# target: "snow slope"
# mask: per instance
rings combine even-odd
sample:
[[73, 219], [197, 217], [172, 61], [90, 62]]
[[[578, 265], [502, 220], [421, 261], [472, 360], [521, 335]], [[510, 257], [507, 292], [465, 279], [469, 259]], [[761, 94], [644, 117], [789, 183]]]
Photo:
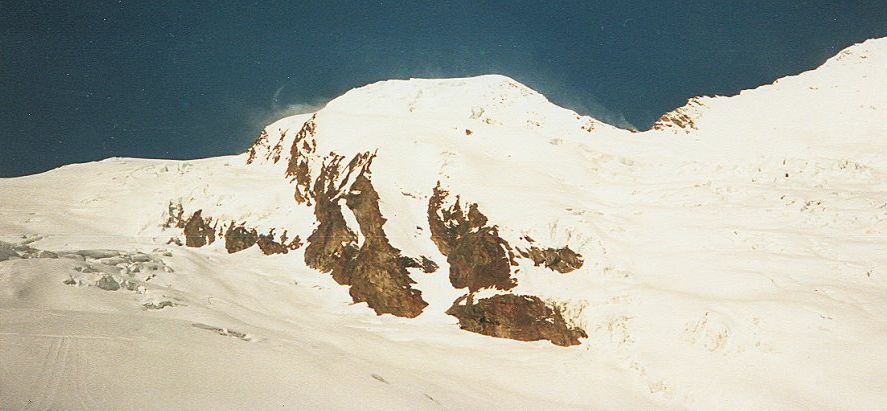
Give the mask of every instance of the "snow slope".
[[[551, 104], [543, 96], [504, 76], [485, 76], [464, 79], [385, 81], [350, 91], [315, 113], [286, 118], [268, 126], [249, 154], [190, 161], [119, 159], [63, 167], [40, 175], [0, 180], [0, 265], [0, 407], [12, 409], [270, 408], [274, 407], [404, 409], [444, 408], [645, 409], [877, 409], [887, 402], [887, 239], [887, 38], [852, 46], [816, 69], [731, 97], [702, 97], [663, 117], [654, 129], [640, 134], [618, 129]], [[293, 153], [306, 160], [313, 183], [332, 151], [349, 159], [367, 152], [376, 154], [369, 171], [389, 242], [407, 257], [427, 256], [441, 267], [435, 273], [408, 270], [427, 306], [416, 319], [377, 314], [365, 303], [353, 304], [348, 288], [305, 266], [305, 246], [284, 255], [265, 256], [255, 247], [229, 255], [220, 241], [199, 249], [168, 244], [170, 238], [183, 239], [181, 228], [165, 227], [171, 204], [181, 204], [185, 217], [200, 209], [222, 228], [232, 223], [307, 239], [317, 227], [314, 207], [293, 200], [299, 178], [286, 175]], [[558, 347], [546, 341], [522, 342], [464, 332], [446, 311], [465, 291], [450, 284], [448, 259], [429, 237], [428, 204], [437, 184], [466, 205], [473, 202], [512, 247], [567, 247], [583, 256], [582, 268], [561, 274], [518, 257], [510, 275], [518, 284], [511, 290], [480, 289], [477, 299], [506, 294], [539, 296], [588, 335], [578, 346]], [[356, 216], [340, 203], [345, 221], [365, 245]]]

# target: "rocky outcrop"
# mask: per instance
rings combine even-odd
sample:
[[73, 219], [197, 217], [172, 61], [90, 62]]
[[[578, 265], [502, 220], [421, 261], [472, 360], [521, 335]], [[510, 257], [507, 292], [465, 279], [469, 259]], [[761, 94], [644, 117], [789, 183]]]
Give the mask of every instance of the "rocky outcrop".
[[351, 281], [350, 263], [355, 257], [358, 250], [357, 235], [348, 227], [339, 204], [341, 189], [337, 184], [340, 172], [339, 168], [344, 157], [334, 154], [326, 158], [315, 182], [313, 193], [315, 199], [314, 212], [318, 225], [314, 231], [307, 239], [308, 244], [305, 250], [305, 261], [308, 266], [314, 269], [331, 274], [335, 281], [343, 285], [349, 285]]
[[[437, 184], [428, 203], [428, 219], [432, 240], [446, 257], [450, 267], [450, 282], [456, 288], [468, 288], [468, 293], [455, 302], [446, 313], [458, 318], [461, 328], [469, 331], [497, 337], [526, 341], [547, 340], [558, 345], [566, 346], [579, 344], [578, 338], [586, 336], [583, 330], [568, 325], [559, 310], [546, 304], [539, 297], [504, 294], [474, 301], [475, 292], [484, 288], [507, 290], [514, 288], [518, 284], [511, 276], [511, 267], [516, 265], [514, 252], [508, 242], [500, 236], [496, 225], [488, 225], [488, 219], [479, 209], [478, 204], [470, 204], [465, 212], [458, 195], [452, 205], [446, 206], [448, 193]], [[525, 250], [517, 249], [522, 257], [530, 259], [538, 266], [542, 266], [565, 274], [581, 267], [583, 263], [581, 256], [567, 247], [558, 249], [529, 246]], [[522, 238], [530, 244], [534, 241], [528, 237]]]
[[255, 161], [257, 153], [257, 148], [263, 146], [267, 147], [268, 143], [268, 134], [266, 130], [262, 129], [259, 135], [255, 140], [252, 146], [248, 150], [248, 156], [246, 164], [251, 164]]
[[696, 126], [692, 118], [687, 114], [679, 109], [664, 115], [657, 120], [652, 127], [655, 130], [663, 130], [671, 128], [687, 130], [697, 130]]
[[301, 239], [297, 236], [288, 243], [287, 242], [287, 234], [285, 231], [281, 236], [280, 242], [275, 240], [274, 230], [273, 229], [267, 234], [259, 234], [256, 243], [264, 255], [287, 254], [289, 251], [298, 249], [302, 244]]
[[459, 198], [449, 207], [443, 206], [448, 193], [437, 184], [428, 205], [428, 219], [432, 240], [437, 246], [441, 253], [445, 255], [450, 266], [449, 279], [454, 288], [467, 288], [472, 293], [483, 288], [492, 288], [507, 290], [515, 287], [517, 283], [511, 276], [511, 266], [515, 264], [512, 250], [508, 243], [499, 236], [497, 226], [487, 226], [487, 218], [479, 210], [477, 204], [469, 204], [467, 213], [463, 211]]
[[269, 135], [267, 129], [263, 129], [252, 145], [248, 150], [248, 157], [246, 163], [248, 165], [253, 163], [258, 157], [259, 152], [261, 151], [265, 153], [264, 160], [268, 162], [272, 162], [276, 164], [280, 160], [282, 152], [284, 139], [288, 130], [284, 129], [279, 129], [279, 136], [276, 143], [273, 147], [270, 144]]
[[653, 130], [665, 130], [682, 131], [689, 134], [693, 130], [698, 130], [696, 122], [701, 115], [701, 111], [704, 105], [699, 97], [695, 97], [688, 100], [687, 104], [663, 115], [651, 126]]
[[568, 325], [560, 311], [547, 305], [539, 297], [505, 294], [482, 299], [473, 304], [466, 296], [459, 299], [448, 309], [447, 313], [457, 318], [462, 329], [473, 332], [495, 337], [527, 341], [547, 340], [557, 345], [564, 346], [579, 345], [579, 338], [588, 338], [582, 329]]
[[[344, 157], [334, 154], [328, 156], [314, 185], [315, 210], [318, 226], [308, 239], [305, 255], [306, 264], [321, 271], [330, 273], [339, 284], [350, 285], [350, 294], [355, 302], [365, 302], [378, 314], [391, 314], [403, 317], [414, 317], [419, 315], [427, 304], [421, 297], [421, 292], [410, 287], [415, 282], [410, 278], [405, 261], [399, 250], [391, 245], [383, 229], [386, 220], [379, 210], [379, 197], [370, 180], [369, 171], [374, 154], [365, 153], [356, 155], [345, 167], [340, 166]], [[343, 215], [340, 202], [343, 198], [358, 222], [364, 242], [359, 247], [357, 234], [348, 227]], [[355, 173], [352, 184], [345, 190], [347, 184]]]
[[228, 253], [235, 253], [249, 248], [256, 244], [258, 240], [258, 235], [255, 229], [247, 229], [242, 225], [236, 226], [232, 223], [225, 232], [225, 247]]
[[361, 174], [357, 176], [346, 197], [346, 204], [353, 212], [365, 239], [357, 254], [352, 266], [352, 276], [350, 293], [355, 302], [365, 302], [379, 314], [389, 313], [397, 316], [413, 318], [419, 315], [428, 304], [422, 299], [421, 292], [410, 287], [414, 283], [401, 260], [401, 251], [391, 245], [383, 229], [386, 220], [382, 215], [379, 208], [379, 196], [366, 174], [370, 163], [367, 163]]
[[[173, 206], [171, 201], [170, 206], [170, 215], [163, 227], [170, 228], [174, 226], [183, 228], [187, 247], [201, 247], [213, 243], [217, 235], [224, 239], [226, 250], [230, 253], [236, 253], [257, 244], [264, 255], [285, 254], [304, 245], [299, 235], [289, 240], [286, 229], [278, 240], [273, 228], [266, 234], [261, 234], [254, 228], [247, 228], [244, 223], [237, 224], [233, 222], [216, 230], [217, 224], [210, 226], [213, 218], [203, 217], [202, 210], [196, 211], [187, 221], [175, 222], [180, 219], [183, 212], [180, 204]], [[170, 241], [182, 245], [179, 239], [174, 238]]]
[[200, 247], [211, 244], [215, 241], [215, 229], [209, 225], [211, 219], [202, 217], [202, 210], [197, 210], [184, 224], [183, 229], [185, 240], [185, 245], [189, 247]]
[[523, 257], [532, 260], [535, 266], [543, 266], [551, 270], [557, 271], [561, 273], [568, 273], [573, 271], [582, 267], [583, 263], [582, 256], [566, 246], [560, 249], [550, 248], [543, 248], [532, 246], [526, 249], [516, 248], [519, 254]]
[[417, 258], [412, 258], [404, 256], [401, 256], [401, 265], [406, 268], [417, 268], [421, 269], [425, 273], [434, 273], [439, 268], [438, 264], [428, 258], [424, 256]]
[[289, 248], [285, 245], [274, 240], [273, 235], [259, 234], [257, 241], [257, 244], [264, 255], [285, 254], [289, 252]]
[[168, 205], [167, 218], [163, 225], [164, 228], [170, 228], [174, 227], [179, 228], [184, 228], [185, 224], [185, 220], [183, 218], [184, 210], [181, 203], [173, 203], [171, 200]]
[[290, 155], [286, 171], [286, 175], [295, 185], [294, 198], [297, 204], [302, 204], [311, 205], [311, 172], [309, 164], [310, 159], [316, 150], [316, 114], [307, 120], [303, 125], [299, 132], [295, 135], [294, 140], [290, 149]]
[[286, 134], [288, 130], [282, 128], [279, 132], [279, 137], [276, 143], [270, 150], [266, 158], [266, 160], [272, 161], [275, 165], [279, 161], [281, 156], [283, 144]]

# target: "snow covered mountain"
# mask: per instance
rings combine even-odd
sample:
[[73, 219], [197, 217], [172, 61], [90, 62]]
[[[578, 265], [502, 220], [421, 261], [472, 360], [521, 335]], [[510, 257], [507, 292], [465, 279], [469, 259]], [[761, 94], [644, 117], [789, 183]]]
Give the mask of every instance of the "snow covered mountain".
[[67, 166], [38, 175], [0, 180], [0, 408], [352, 408], [739, 409], [880, 408], [887, 400], [887, 142], [887, 38], [853, 45], [817, 69], [729, 97], [700, 97], [662, 117], [649, 132], [622, 130], [554, 105], [538, 93], [505, 76], [384, 81], [350, 91], [317, 112], [285, 118], [266, 127], [246, 154], [189, 161], [121, 159]]

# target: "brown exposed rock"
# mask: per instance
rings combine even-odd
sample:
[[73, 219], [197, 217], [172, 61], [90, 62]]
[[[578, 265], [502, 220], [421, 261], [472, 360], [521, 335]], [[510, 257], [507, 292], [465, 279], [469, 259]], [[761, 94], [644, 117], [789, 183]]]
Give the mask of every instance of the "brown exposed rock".
[[507, 252], [507, 243], [499, 236], [495, 227], [483, 227], [475, 232], [470, 232], [458, 239], [447, 260], [450, 266], [450, 282], [456, 288], [467, 288], [472, 292], [485, 288], [495, 288], [505, 290], [515, 287], [517, 283], [510, 275], [510, 261]]
[[355, 257], [358, 250], [357, 241], [357, 235], [348, 227], [343, 215], [339, 204], [340, 196], [340, 188], [336, 184], [339, 174], [339, 167], [344, 157], [332, 154], [325, 159], [321, 170], [314, 184], [314, 196], [315, 200], [314, 213], [318, 223], [317, 227], [307, 240], [308, 244], [305, 250], [305, 262], [309, 267], [324, 272], [331, 273], [334, 280], [343, 285], [349, 285], [351, 281], [350, 263]]
[[589, 133], [593, 132], [596, 128], [597, 124], [594, 120], [589, 118], [580, 126], [580, 129], [584, 131]]
[[655, 130], [662, 130], [672, 126], [681, 129], [696, 129], [695, 123], [691, 117], [679, 109], [672, 112], [667, 113], [658, 119], [654, 124], [652, 128]]
[[434, 261], [424, 256], [421, 256], [421, 260], [422, 264], [421, 267], [424, 273], [431, 273], [436, 272], [439, 267]]
[[273, 229], [272, 232], [268, 234], [259, 234], [256, 242], [260, 249], [265, 255], [282, 254], [286, 254], [289, 252], [289, 248], [284, 244], [280, 242], [275, 241], [273, 233]]
[[[421, 297], [421, 292], [410, 287], [415, 282], [409, 277], [406, 261], [411, 259], [401, 256], [400, 251], [391, 245], [383, 229], [386, 220], [379, 210], [379, 197], [369, 178], [369, 169], [375, 154], [363, 153], [354, 157], [346, 166], [342, 167], [343, 156], [332, 154], [325, 159], [319, 175], [314, 184], [315, 216], [318, 221], [318, 226], [308, 239], [308, 245], [305, 252], [306, 265], [324, 272], [329, 272], [338, 283], [351, 286], [350, 294], [355, 302], [365, 302], [380, 315], [386, 313], [404, 317], [414, 317], [419, 315], [427, 304]], [[343, 215], [340, 203], [342, 198], [355, 217], [365, 241], [359, 248], [357, 234], [348, 227]], [[355, 172], [353, 183], [345, 190], [347, 184]]]
[[537, 296], [524, 296], [505, 294], [479, 300], [475, 303], [466, 300], [467, 296], [459, 299], [447, 310], [447, 314], [454, 316], [459, 320], [460, 328], [473, 332], [495, 337], [527, 341], [547, 340], [557, 345], [564, 346], [579, 345], [579, 338], [587, 338], [587, 334], [582, 329], [569, 326], [564, 319], [560, 311], [547, 305]]
[[276, 164], [280, 159], [281, 154], [282, 150], [283, 141], [288, 130], [282, 129], [279, 132], [279, 138], [276, 144], [269, 151], [265, 159], [271, 161]]
[[296, 236], [292, 241], [287, 244], [287, 247], [291, 250], [296, 250], [300, 248], [303, 244], [299, 236]]
[[700, 109], [704, 108], [704, 105], [699, 97], [695, 97], [688, 100], [687, 104], [663, 115], [650, 127], [655, 130], [667, 130], [665, 129], [681, 130], [688, 134], [692, 130], [698, 130], [697, 125], [695, 121], [699, 116]]
[[270, 161], [276, 164], [280, 159], [283, 147], [283, 142], [288, 130], [284, 129], [279, 129], [279, 136], [276, 143], [273, 147], [270, 145], [269, 136], [267, 130], [263, 129], [252, 145], [248, 150], [247, 164], [251, 164], [256, 160], [259, 150], [266, 150], [264, 158], [266, 161]]
[[268, 146], [268, 137], [267, 130], [263, 129], [252, 145], [248, 150], [248, 158], [245, 164], [250, 164], [254, 162], [257, 152], [257, 147], [264, 146]]
[[282, 254], [286, 254], [290, 251], [300, 248], [302, 244], [301, 239], [297, 236], [287, 243], [288, 238], [286, 230], [281, 236], [279, 241], [275, 240], [274, 229], [271, 229], [268, 234], [259, 234], [256, 243], [265, 255]]
[[[202, 210], [198, 210], [186, 222], [182, 220], [181, 225], [184, 230], [187, 245], [191, 247], [200, 247], [214, 242], [216, 236], [224, 237], [226, 250], [230, 253], [241, 251], [257, 244], [265, 255], [280, 254], [285, 254], [302, 246], [302, 241], [298, 235], [289, 240], [286, 231], [280, 236], [280, 240], [276, 240], [275, 230], [271, 229], [267, 234], [259, 234], [255, 228], [246, 228], [243, 223], [238, 226], [232, 222], [227, 228], [220, 228], [218, 234], [215, 230], [216, 226], [210, 227], [211, 218], [202, 216]], [[169, 228], [171, 223], [180, 218], [174, 216], [183, 214], [181, 204], [174, 206], [170, 203], [170, 215], [165, 227]], [[178, 239], [172, 238], [168, 243], [182, 245]], [[174, 214], [173, 210], [177, 210]]]
[[232, 223], [225, 232], [225, 247], [229, 254], [238, 252], [253, 246], [258, 240], [258, 235], [255, 229], [247, 229], [241, 225], [242, 226], [236, 226]]
[[389, 313], [398, 316], [411, 318], [419, 315], [428, 304], [421, 298], [421, 291], [410, 288], [414, 283], [402, 262], [400, 251], [391, 245], [384, 231], [383, 226], [386, 220], [382, 215], [379, 208], [379, 197], [367, 175], [369, 161], [362, 172], [355, 179], [346, 198], [346, 204], [353, 212], [365, 239], [357, 254], [352, 266], [352, 276], [350, 293], [355, 302], [365, 302], [379, 314]]
[[429, 201], [428, 216], [432, 240], [446, 257], [450, 267], [449, 279], [455, 288], [468, 288], [471, 293], [483, 288], [495, 288], [505, 290], [515, 287], [517, 283], [511, 276], [511, 266], [514, 262], [514, 256], [508, 243], [500, 237], [496, 226], [487, 226], [487, 218], [479, 210], [477, 204], [470, 204], [467, 214], [463, 211], [458, 197], [452, 206], [444, 208], [443, 203], [448, 194], [438, 183]]
[[582, 256], [572, 250], [568, 247], [564, 247], [559, 249], [551, 248], [541, 248], [533, 246], [525, 250], [519, 248], [517, 249], [520, 255], [533, 261], [535, 266], [542, 265], [549, 269], [557, 271], [561, 273], [568, 273], [573, 271], [582, 267], [583, 263]]
[[202, 216], [202, 210], [197, 210], [185, 223], [183, 229], [186, 241], [185, 240], [185, 245], [189, 247], [201, 247], [205, 245], [213, 243], [215, 240], [215, 235], [214, 228], [210, 227], [209, 224], [210, 219], [204, 219]]
[[439, 267], [434, 261], [424, 256], [417, 258], [412, 258], [404, 256], [400, 256], [401, 264], [404, 268], [420, 268], [423, 272], [428, 273], [432, 273], [436, 271]]
[[450, 250], [451, 244], [455, 243], [457, 237], [459, 236], [460, 226], [456, 224], [448, 224], [448, 222], [456, 220], [462, 213], [458, 199], [452, 207], [446, 208], [442, 205], [449, 193], [440, 188], [440, 182], [434, 187], [433, 193], [429, 200], [427, 211], [429, 226], [432, 240], [443, 255], [448, 255]]
[[290, 150], [290, 156], [286, 172], [286, 176], [292, 179], [295, 183], [295, 188], [294, 197], [297, 204], [304, 204], [311, 205], [311, 173], [309, 165], [309, 157], [314, 154], [316, 147], [316, 114], [307, 120], [303, 125], [299, 132], [295, 135], [293, 143]]
[[164, 228], [170, 228], [174, 227], [179, 228], [184, 228], [185, 224], [185, 220], [183, 219], [184, 209], [180, 203], [174, 203], [170, 200], [168, 207], [168, 214], [167, 221], [163, 225]]
[[[294, 237], [291, 241], [288, 242], [288, 233], [286, 229], [281, 236], [280, 243], [285, 245], [289, 250], [296, 250], [303, 245], [302, 241], [298, 235]], [[270, 234], [274, 235], [273, 234], [273, 228]]]

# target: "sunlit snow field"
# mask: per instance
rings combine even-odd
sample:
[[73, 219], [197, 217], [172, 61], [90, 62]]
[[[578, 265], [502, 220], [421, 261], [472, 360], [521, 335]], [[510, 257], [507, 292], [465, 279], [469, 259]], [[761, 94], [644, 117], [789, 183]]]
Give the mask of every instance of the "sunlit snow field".
[[[411, 273], [430, 306], [416, 320], [377, 315], [364, 304], [353, 304], [346, 287], [304, 265], [303, 250], [267, 257], [254, 248], [228, 255], [220, 243], [196, 249], [167, 243], [181, 232], [162, 227], [171, 200], [222, 220], [248, 221], [262, 228], [287, 227], [306, 238], [313, 228], [312, 209], [294, 204], [293, 189], [280, 164], [246, 164], [246, 155], [186, 161], [117, 158], [60, 168], [40, 175], [0, 180], [0, 282], [0, 408], [5, 409], [355, 409], [880, 409], [887, 403], [887, 74], [887, 39], [853, 45], [818, 69], [731, 97], [700, 98], [681, 110], [695, 119], [693, 128], [666, 127], [641, 133], [618, 129], [553, 105], [542, 96], [503, 76], [382, 82], [350, 91], [317, 113], [319, 153], [379, 151], [372, 172], [391, 244], [411, 255], [428, 255], [442, 266], [435, 274]], [[563, 308], [568, 320], [588, 333], [580, 346], [564, 348], [545, 341], [519, 342], [464, 332], [444, 311], [461, 293], [448, 285], [446, 260], [427, 238], [426, 201], [437, 181], [479, 207], [510, 238], [528, 234], [541, 243], [569, 246], [583, 255], [586, 265], [566, 276], [521, 263], [516, 293], [537, 295]], [[267, 131], [290, 142], [309, 114], [272, 123]], [[133, 280], [117, 287], [100, 282], [106, 273]]]

